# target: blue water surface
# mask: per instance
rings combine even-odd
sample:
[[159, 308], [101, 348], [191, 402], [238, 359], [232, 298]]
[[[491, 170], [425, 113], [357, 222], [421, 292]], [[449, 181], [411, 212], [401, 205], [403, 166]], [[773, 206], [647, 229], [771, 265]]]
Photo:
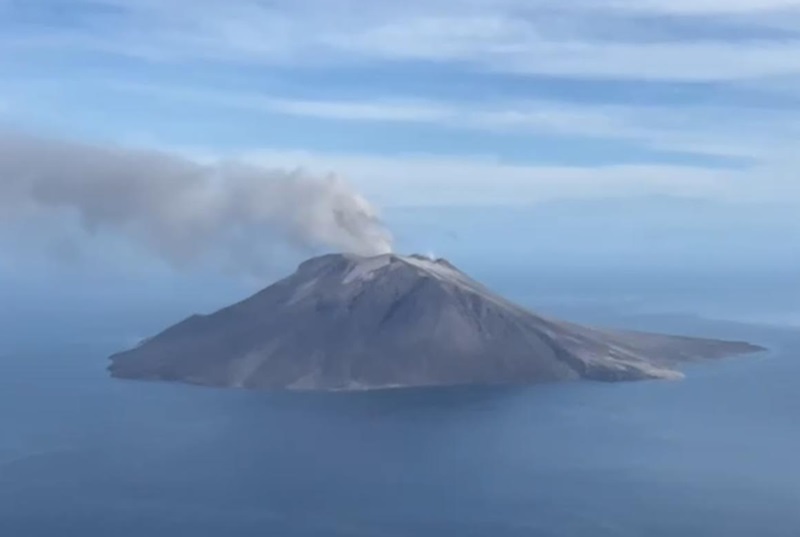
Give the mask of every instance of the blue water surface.
[[[626, 326], [747, 339], [770, 347], [770, 353], [689, 367], [685, 381], [606, 384], [586, 382], [504, 389], [463, 388], [347, 394], [291, 394], [251, 392], [107, 379], [105, 358], [136, 332], [131, 315], [106, 318], [104, 323], [77, 323], [75, 314], [51, 314], [45, 325], [8, 324], [0, 356], [0, 535], [19, 537], [70, 536], [90, 537], [229, 536], [458, 536], [691, 537], [724, 536], [797, 537], [800, 533], [800, 331], [795, 329], [708, 321], [685, 316], [618, 317], [605, 320]], [[585, 317], [603, 321], [602, 307]]]

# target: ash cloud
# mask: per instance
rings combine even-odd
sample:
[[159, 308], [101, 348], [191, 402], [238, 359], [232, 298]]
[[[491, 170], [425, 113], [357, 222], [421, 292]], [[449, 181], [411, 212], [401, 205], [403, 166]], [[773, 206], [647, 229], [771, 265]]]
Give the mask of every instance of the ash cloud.
[[6, 132], [0, 134], [0, 220], [50, 215], [62, 210], [77, 215], [87, 232], [112, 232], [141, 243], [171, 262], [181, 265], [206, 256], [225, 256], [227, 261], [245, 270], [268, 265], [269, 252], [277, 246], [309, 250], [329, 249], [366, 255], [375, 255], [391, 251], [392, 237], [380, 221], [376, 208], [336, 176], [312, 176], [300, 170], [290, 171], [264, 168], [240, 162], [200, 163], [172, 153], [99, 146]]

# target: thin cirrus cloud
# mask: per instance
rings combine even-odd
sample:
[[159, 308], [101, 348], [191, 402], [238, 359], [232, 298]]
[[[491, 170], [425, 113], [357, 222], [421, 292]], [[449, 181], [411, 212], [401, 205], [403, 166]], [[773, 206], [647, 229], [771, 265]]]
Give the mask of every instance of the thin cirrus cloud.
[[[13, 21], [4, 41], [18, 49], [63, 46], [169, 61], [216, 61], [269, 64], [302, 62], [327, 65], [354, 62], [409, 60], [437, 62], [463, 62], [485, 70], [590, 78], [616, 77], [633, 79], [695, 81], [736, 80], [792, 75], [800, 72], [800, 33], [779, 39], [740, 40], [704, 39], [685, 40], [679, 30], [685, 23], [702, 24], [708, 22], [739, 29], [799, 28], [800, 3], [788, 0], [750, 1], [739, 0], [687, 2], [612, 0], [589, 2], [452, 0], [390, 2], [298, 0], [266, 4], [252, 0], [186, 2], [182, 0], [169, 2], [110, 0], [95, 0], [72, 14], [78, 23], [54, 28], [47, 8], [28, 8], [32, 14], [19, 18], [24, 21], [45, 19], [48, 23], [32, 34], [28, 24], [23, 37]], [[652, 17], [668, 14], [671, 18], [658, 23], [659, 39], [654, 43], [646, 32], [655, 28]], [[53, 3], [34, 0], [29, 4], [47, 6]]]
[[614, 5], [628, 9], [666, 13], [713, 14], [755, 14], [786, 10], [797, 10], [800, 4], [797, 0], [619, 0], [615, 2], [609, 2], [612, 6]]
[[252, 93], [240, 93], [135, 83], [114, 82], [108, 85], [121, 92], [185, 103], [191, 102], [198, 106], [242, 110], [252, 113], [273, 114], [358, 122], [415, 123], [492, 132], [534, 133], [544, 135], [572, 136], [632, 141], [651, 149], [666, 151], [680, 151], [734, 158], [761, 159], [790, 148], [790, 143], [800, 132], [800, 115], [787, 114], [785, 110], [740, 109], [733, 116], [728, 108], [719, 106], [696, 107], [686, 110], [663, 106], [609, 105], [567, 103], [550, 100], [512, 100], [496, 103], [463, 103], [428, 100], [320, 100], [292, 99]]

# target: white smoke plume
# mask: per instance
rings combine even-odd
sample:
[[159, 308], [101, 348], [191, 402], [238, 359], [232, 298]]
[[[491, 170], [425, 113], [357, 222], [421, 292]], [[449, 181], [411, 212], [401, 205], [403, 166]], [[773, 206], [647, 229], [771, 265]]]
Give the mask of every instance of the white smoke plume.
[[66, 211], [77, 215], [87, 231], [112, 232], [140, 242], [171, 262], [183, 264], [206, 255], [225, 255], [231, 262], [249, 266], [268, 264], [269, 251], [276, 245], [294, 247], [306, 250], [331, 249], [367, 255], [375, 255], [391, 251], [391, 236], [379, 219], [377, 210], [345, 182], [333, 176], [315, 177], [302, 172], [267, 169], [244, 163], [230, 162], [203, 164], [172, 153], [105, 147], [6, 132], [0, 134], [0, 226], [4, 219]]

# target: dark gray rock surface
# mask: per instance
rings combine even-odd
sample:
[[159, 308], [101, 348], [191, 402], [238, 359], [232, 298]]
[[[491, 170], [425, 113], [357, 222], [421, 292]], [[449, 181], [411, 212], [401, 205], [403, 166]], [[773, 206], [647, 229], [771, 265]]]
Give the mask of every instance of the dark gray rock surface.
[[123, 378], [176, 381], [215, 386], [261, 389], [350, 390], [464, 384], [517, 384], [582, 379], [613, 381], [682, 377], [673, 367], [685, 362], [755, 352], [763, 349], [744, 343], [596, 329], [539, 316], [494, 294], [444, 260], [390, 254], [373, 257], [333, 254], [306, 260], [295, 273], [243, 301], [209, 315], [195, 315], [140, 344], [137, 348], [111, 356], [110, 374]]

